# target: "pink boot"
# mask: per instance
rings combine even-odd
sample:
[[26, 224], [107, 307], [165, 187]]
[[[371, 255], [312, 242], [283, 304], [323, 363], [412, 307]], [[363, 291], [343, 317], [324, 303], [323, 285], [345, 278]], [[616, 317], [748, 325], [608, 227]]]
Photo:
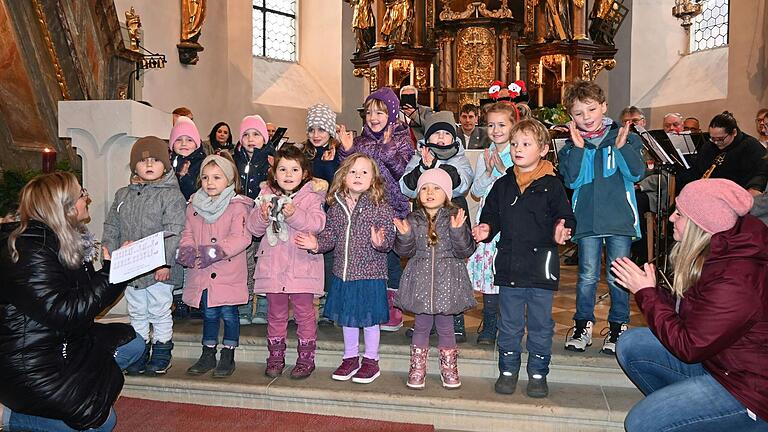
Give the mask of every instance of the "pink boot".
[[316, 341], [308, 339], [299, 339], [297, 348], [298, 354], [298, 358], [296, 364], [292, 370], [290, 376], [293, 379], [303, 379], [309, 377], [315, 368], [315, 361]]
[[439, 358], [441, 378], [443, 387], [449, 389], [455, 389], [461, 387], [461, 382], [459, 376], [457, 361], [458, 357], [458, 348], [454, 347], [455, 348], [439, 348]]
[[281, 375], [285, 366], [285, 357], [286, 343], [285, 338], [267, 338], [268, 344], [269, 356], [267, 359], [267, 366], [265, 371], [265, 375], [274, 378]]
[[422, 389], [425, 387], [425, 383], [427, 371], [427, 364], [429, 349], [429, 347], [419, 347], [412, 345], [411, 347], [410, 366], [407, 383], [407, 387], [414, 389]]
[[403, 326], [402, 312], [394, 306], [394, 300], [397, 290], [387, 288], [387, 298], [389, 310], [389, 320], [385, 323], [380, 326], [381, 331], [388, 331], [393, 332], [398, 330]]

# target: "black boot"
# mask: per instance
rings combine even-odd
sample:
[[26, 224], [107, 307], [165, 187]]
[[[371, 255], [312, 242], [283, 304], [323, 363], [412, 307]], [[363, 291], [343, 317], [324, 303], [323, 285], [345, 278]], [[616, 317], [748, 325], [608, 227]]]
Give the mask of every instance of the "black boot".
[[174, 344], [170, 340], [166, 342], [155, 342], [152, 347], [152, 351], [150, 359], [145, 370], [145, 376], [151, 376], [164, 375], [171, 366], [172, 355], [171, 354]]
[[455, 338], [457, 343], [461, 343], [466, 342], [466, 335], [464, 315], [465, 314], [461, 313], [454, 316], [454, 328]]
[[220, 358], [218, 364], [215, 369], [213, 373], [213, 378], [220, 378], [227, 377], [232, 375], [235, 369], [235, 365], [234, 356], [235, 348], [225, 348], [227, 347], [221, 349], [220, 354]]
[[127, 367], [125, 371], [126, 375], [132, 376], [136, 376], [141, 374], [145, 372], [146, 365], [149, 360], [151, 344], [147, 343], [145, 347], [144, 351], [142, 355], [138, 360]]
[[483, 315], [482, 330], [479, 332], [477, 340], [477, 345], [492, 345], [496, 342], [497, 332], [498, 308], [499, 304], [498, 302], [499, 294], [483, 294]]
[[546, 376], [538, 375], [530, 376], [529, 375], [529, 379], [526, 391], [528, 396], [534, 398], [543, 398], [548, 396], [548, 388]]
[[187, 369], [187, 374], [196, 376], [204, 374], [216, 367], [216, 348], [214, 347], [203, 346], [201, 355], [197, 362]]

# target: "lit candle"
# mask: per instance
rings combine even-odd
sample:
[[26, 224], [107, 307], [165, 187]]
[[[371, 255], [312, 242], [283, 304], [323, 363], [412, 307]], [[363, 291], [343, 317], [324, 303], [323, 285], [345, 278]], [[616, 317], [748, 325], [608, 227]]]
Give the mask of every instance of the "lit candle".
[[515, 80], [518, 81], [520, 80], [520, 61], [516, 62], [515, 73]]
[[435, 90], [436, 89], [432, 88], [430, 90], [430, 107], [434, 109], [434, 102], [435, 94]]
[[42, 153], [42, 173], [51, 173], [55, 170], [57, 153], [54, 149], [48, 148], [46, 147]]
[[564, 54], [561, 58], [561, 81], [563, 82], [563, 86], [566, 80], [566, 76], [565, 78], [566, 72], [566, 58]]
[[540, 58], [539, 67], [539, 77], [538, 98], [538, 105], [539, 107], [543, 107], [543, 101], [544, 97], [543, 92], [544, 92], [543, 87], [544, 84], [543, 79], [543, 62]]
[[410, 67], [410, 85], [415, 85], [415, 71], [414, 64], [415, 63], [411, 62]]
[[430, 87], [434, 87], [434, 64], [430, 64], [430, 78], [429, 85]]
[[391, 62], [390, 61], [388, 68], [388, 85], [391, 86], [393, 85], [393, 66]]

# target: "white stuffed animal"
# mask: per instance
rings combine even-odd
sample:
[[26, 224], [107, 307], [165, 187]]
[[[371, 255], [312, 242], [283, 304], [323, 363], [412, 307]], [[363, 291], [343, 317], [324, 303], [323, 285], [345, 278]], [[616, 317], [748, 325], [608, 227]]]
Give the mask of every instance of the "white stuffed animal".
[[261, 195], [257, 197], [257, 202], [259, 206], [265, 202], [270, 202], [272, 206], [269, 217], [270, 222], [265, 234], [268, 242], [270, 246], [275, 246], [280, 241], [286, 242], [289, 238], [288, 224], [285, 221], [285, 216], [282, 211], [285, 204], [292, 202], [292, 198], [285, 195], [280, 195], [269, 194], [265, 195]]

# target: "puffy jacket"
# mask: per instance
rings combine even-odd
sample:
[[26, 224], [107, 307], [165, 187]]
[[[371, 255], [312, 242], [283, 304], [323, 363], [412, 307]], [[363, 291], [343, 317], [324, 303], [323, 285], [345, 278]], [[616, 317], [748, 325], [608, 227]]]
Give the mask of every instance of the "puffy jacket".
[[[201, 165], [206, 156], [206, 154], [202, 146], [200, 146], [188, 156], [184, 157], [174, 152], [170, 154], [171, 163], [177, 175], [179, 186], [182, 193], [187, 201], [190, 199], [191, 195], [195, 193], [198, 189], [197, 184], [201, 169]], [[178, 176], [178, 173], [186, 162], [190, 163], [187, 173], [183, 176]]]
[[273, 146], [269, 144], [265, 144], [261, 149], [256, 149], [250, 157], [243, 147], [238, 145], [234, 153], [234, 159], [240, 178], [241, 186], [243, 194], [253, 199], [257, 197], [260, 191], [260, 184], [267, 179], [268, 170], [269, 168], [268, 157], [275, 154]]
[[675, 300], [667, 291], [660, 288], [644, 288], [635, 293], [635, 298], [652, 332], [673, 355], [686, 363], [701, 363], [713, 377], [739, 401], [763, 420], [768, 420], [768, 227], [753, 216], [747, 215], [739, 219], [733, 229], [712, 235], [709, 253], [704, 263], [700, 279], [686, 291], [680, 303], [679, 314], [675, 310]]
[[31, 221], [25, 231], [15, 242], [20, 259], [15, 264], [11, 260], [6, 240], [17, 224], [3, 224], [0, 239], [0, 271], [5, 279], [0, 294], [0, 402], [16, 412], [62, 420], [75, 430], [94, 428], [104, 423], [123, 386], [123, 374], [114, 360], [115, 348], [136, 337], [132, 326], [125, 324], [95, 324], [94, 317], [118, 299], [126, 284], [108, 284], [108, 266], [96, 273], [89, 263], [75, 269], [65, 268], [58, 259], [59, 243], [54, 232], [43, 223]]
[[466, 156], [464, 146], [457, 137], [455, 140], [459, 146], [457, 154], [446, 160], [440, 160], [436, 158], [432, 167], [425, 167], [422, 162], [421, 149], [425, 144], [423, 140], [419, 141], [416, 153], [411, 158], [404, 170], [405, 173], [399, 181], [401, 192], [409, 198], [416, 198], [417, 194], [416, 188], [418, 183], [419, 178], [423, 172], [430, 168], [440, 168], [446, 171], [450, 175], [452, 182], [452, 198], [463, 196], [468, 192], [472, 183], [474, 177], [474, 173], [470, 163]]

